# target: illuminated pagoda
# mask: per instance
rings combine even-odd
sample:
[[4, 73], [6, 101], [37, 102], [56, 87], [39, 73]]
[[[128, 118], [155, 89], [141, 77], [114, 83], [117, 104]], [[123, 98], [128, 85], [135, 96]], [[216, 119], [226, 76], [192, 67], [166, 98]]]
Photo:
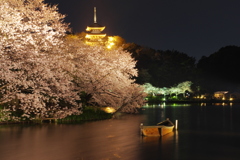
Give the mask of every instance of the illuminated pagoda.
[[106, 40], [106, 34], [101, 32], [105, 29], [105, 26], [101, 26], [101, 25], [97, 23], [96, 8], [95, 6], [94, 8], [94, 23], [92, 25], [88, 26], [87, 26], [86, 30], [87, 32], [85, 37], [86, 41], [87, 44], [90, 45], [104, 45]]

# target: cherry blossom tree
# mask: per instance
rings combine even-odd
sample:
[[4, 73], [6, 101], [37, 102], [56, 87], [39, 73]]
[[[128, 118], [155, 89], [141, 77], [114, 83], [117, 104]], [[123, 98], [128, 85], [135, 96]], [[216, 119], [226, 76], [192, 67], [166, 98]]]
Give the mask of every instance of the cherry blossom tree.
[[134, 83], [133, 76], [137, 76], [137, 71], [134, 66], [136, 62], [132, 59], [130, 54], [121, 49], [107, 50], [101, 47], [92, 47], [84, 45], [79, 39], [70, 38], [65, 38], [68, 25], [63, 22], [64, 16], [58, 13], [57, 7], [46, 4], [41, 0], [0, 0], [0, 61], [1, 65], [0, 70], [0, 104], [4, 105], [7, 111], [18, 111], [22, 117], [33, 118], [37, 117], [42, 118], [46, 117], [63, 118], [68, 115], [81, 113], [81, 105], [75, 103], [79, 100], [79, 93], [84, 92], [92, 97], [89, 101], [92, 105], [101, 106], [110, 106], [125, 112], [135, 112], [144, 102], [144, 95], [142, 87]]
[[0, 0], [0, 61], [1, 65], [0, 70], [0, 87], [1, 91], [0, 98], [0, 102], [12, 111], [21, 110], [22, 112], [22, 117], [54, 117], [61, 118], [74, 113], [79, 114], [78, 106], [75, 101], [78, 97], [76, 92], [74, 92], [74, 86], [71, 81], [72, 77], [62, 69], [63, 64], [62, 56], [64, 55], [59, 54], [59, 46], [63, 45], [63, 39], [68, 25], [63, 22], [64, 16], [58, 13], [56, 6], [50, 6], [46, 4], [41, 0]]
[[131, 56], [130, 53], [124, 51], [120, 48], [112, 50], [107, 50], [106, 48], [99, 46], [91, 47], [84, 44], [77, 38], [70, 38], [65, 44], [69, 46], [64, 48], [68, 50], [64, 52], [66, 52], [68, 56], [68, 64], [65, 69], [74, 76], [74, 82], [77, 84], [79, 92], [83, 91], [91, 96], [91, 100], [89, 102], [95, 105], [102, 106], [109, 106], [113, 107], [118, 110], [126, 112], [136, 112], [137, 108], [141, 107], [144, 101], [144, 97], [145, 95], [142, 87], [134, 83], [133, 76], [137, 76], [137, 71], [135, 68], [136, 63]]

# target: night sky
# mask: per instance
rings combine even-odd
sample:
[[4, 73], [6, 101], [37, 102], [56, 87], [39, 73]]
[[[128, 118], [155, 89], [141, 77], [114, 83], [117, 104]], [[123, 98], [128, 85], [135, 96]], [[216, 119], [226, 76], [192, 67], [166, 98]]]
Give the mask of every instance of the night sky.
[[234, 45], [239, 46], [240, 42], [240, 0], [45, 0], [45, 2], [58, 5], [60, 13], [67, 15], [65, 22], [71, 23], [70, 27], [71, 27], [74, 33], [85, 31], [86, 27], [93, 23], [93, 8], [97, 6], [97, 22], [102, 25], [106, 26], [105, 33], [111, 36], [117, 35], [120, 36], [126, 40], [126, 42], [131, 42], [158, 50], [176, 50], [187, 54], [192, 57], [194, 57], [198, 60], [203, 56], [208, 56], [217, 51], [222, 47], [229, 45]]

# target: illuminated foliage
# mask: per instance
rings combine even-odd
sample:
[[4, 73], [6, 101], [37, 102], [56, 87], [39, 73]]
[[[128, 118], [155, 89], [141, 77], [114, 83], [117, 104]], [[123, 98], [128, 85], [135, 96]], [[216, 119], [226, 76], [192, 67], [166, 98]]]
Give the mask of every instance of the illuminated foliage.
[[118, 36], [108, 36], [108, 40], [106, 41], [105, 45], [107, 49], [115, 49], [119, 47], [122, 47], [123, 44], [125, 44], [125, 41], [122, 37]]
[[168, 88], [164, 87], [162, 88], [158, 88], [153, 86], [149, 83], [146, 83], [143, 85], [145, 89], [144, 91], [148, 94], [153, 95], [151, 94], [158, 95], [156, 94], [161, 95], [173, 95], [173, 94], [177, 95], [181, 94], [185, 94], [186, 91], [191, 92], [192, 92], [192, 91], [191, 87], [192, 83], [191, 81], [187, 81], [180, 83], [176, 86], [175, 86]]
[[132, 80], [132, 76], [137, 76], [137, 71], [134, 66], [136, 62], [132, 59], [130, 54], [119, 48], [111, 51], [101, 47], [91, 47], [83, 44], [80, 38], [73, 35], [65, 38], [68, 27], [63, 21], [64, 16], [58, 13], [56, 6], [51, 6], [44, 4], [42, 0], [1, 0], [0, 4], [0, 87], [1, 91], [0, 96], [0, 102], [5, 108], [6, 113], [17, 111], [21, 114], [22, 118], [42, 118], [46, 117], [63, 118], [69, 115], [81, 113], [81, 104], [77, 104], [76, 101], [81, 102], [79, 98], [79, 93], [84, 92], [90, 97], [89, 103], [99, 106], [110, 106], [125, 112], [135, 112], [143, 103], [144, 96], [143, 89]]
[[126, 112], [135, 112], [137, 108], [142, 106], [145, 95], [143, 92], [143, 88], [138, 85], [134, 83], [133, 76], [137, 76], [137, 71], [135, 68], [135, 61], [131, 57], [129, 53], [122, 50], [121, 48], [113, 50], [107, 50], [103, 47], [99, 46], [89, 46], [82, 43], [80, 39], [73, 39], [69, 38], [65, 43], [69, 47], [66, 47], [69, 56], [67, 61], [64, 62], [69, 63], [65, 68], [74, 78], [74, 82], [77, 84], [79, 93], [83, 91], [91, 96], [89, 103], [100, 106], [108, 106], [113, 107], [117, 110], [120, 110]]
[[61, 118], [74, 113], [79, 113], [78, 106], [75, 102], [77, 98], [77, 93], [73, 92], [73, 85], [71, 82], [71, 77], [61, 69], [63, 64], [61, 52], [58, 50], [59, 46], [63, 45], [63, 37], [68, 26], [61, 21], [65, 17], [58, 13], [56, 6], [49, 6], [41, 1], [43, 0], [0, 0], [0, 61], [1, 65], [0, 72], [0, 84], [1, 90], [0, 103], [5, 105], [11, 111], [22, 110], [22, 117], [30, 118], [35, 116], [40, 117], [56, 117]]

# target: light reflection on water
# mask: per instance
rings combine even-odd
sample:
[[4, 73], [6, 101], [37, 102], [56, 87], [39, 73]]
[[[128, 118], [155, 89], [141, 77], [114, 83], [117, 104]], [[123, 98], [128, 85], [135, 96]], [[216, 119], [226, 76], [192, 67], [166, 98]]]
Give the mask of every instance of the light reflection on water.
[[175, 107], [182, 106], [191, 106], [191, 104], [187, 104], [185, 103], [181, 104], [177, 103], [168, 103], [162, 102], [164, 103], [154, 104], [144, 104], [146, 105], [142, 107], [145, 108], [163, 108], [167, 106]]
[[[198, 160], [207, 159], [216, 160], [227, 159], [236, 160], [240, 158], [240, 124], [240, 104], [200, 104], [198, 105], [180, 104], [172, 105], [166, 104], [162, 106], [158, 105], [149, 107], [145, 106], [138, 115], [122, 115], [115, 119], [93, 122], [89, 122], [81, 124], [61, 124], [23, 125], [16, 125], [0, 126], [0, 159], [3, 160], [120, 160], [157, 160], [161, 159], [168, 160], [183, 160], [187, 159], [192, 160]], [[163, 137], [141, 137], [139, 126], [142, 123], [151, 125], [163, 120], [169, 117], [174, 123], [177, 118], [179, 123], [178, 130]]]

